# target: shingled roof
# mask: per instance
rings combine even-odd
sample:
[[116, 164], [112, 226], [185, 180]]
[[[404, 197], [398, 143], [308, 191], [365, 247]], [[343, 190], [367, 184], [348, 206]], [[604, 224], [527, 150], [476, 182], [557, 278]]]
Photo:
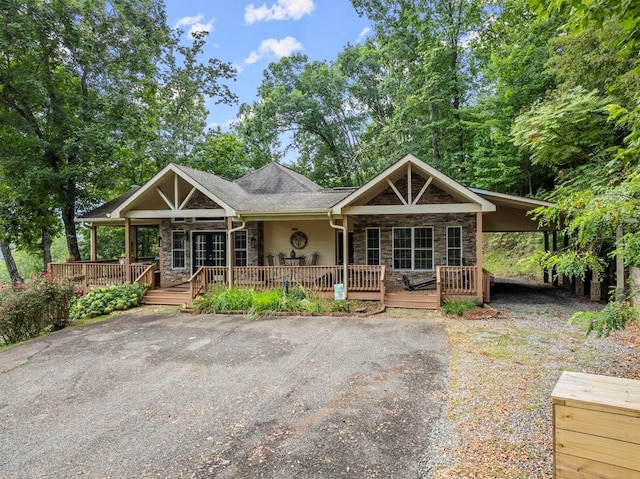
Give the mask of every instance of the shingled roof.
[[272, 162], [249, 174], [235, 181], [235, 183], [242, 187], [246, 192], [254, 194], [268, 194], [289, 193], [298, 192], [303, 193], [323, 191], [324, 189], [312, 181], [300, 174], [278, 163]]
[[[210, 193], [240, 214], [248, 215], [256, 213], [318, 212], [318, 210], [327, 210], [353, 192], [356, 188], [326, 189], [287, 167], [274, 162], [266, 165], [235, 181], [230, 181], [213, 174], [177, 164], [168, 165], [175, 170], [179, 170], [183, 177], [188, 177], [193, 185], [205, 192]], [[147, 185], [134, 189], [82, 215], [77, 220], [97, 220], [110, 218], [112, 213]]]

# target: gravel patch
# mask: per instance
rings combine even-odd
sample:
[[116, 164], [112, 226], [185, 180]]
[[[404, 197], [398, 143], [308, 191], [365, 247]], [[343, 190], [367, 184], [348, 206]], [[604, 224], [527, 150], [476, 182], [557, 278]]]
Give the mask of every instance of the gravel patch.
[[452, 349], [449, 376], [449, 394], [448, 403], [442, 422], [434, 432], [435, 452], [428, 476], [435, 479], [456, 478], [552, 478], [552, 440], [551, 393], [563, 370], [640, 379], [640, 357], [638, 345], [638, 329], [634, 327], [605, 339], [585, 336], [584, 328], [578, 325], [568, 325], [568, 320], [575, 312], [599, 309], [601, 305], [577, 298], [566, 291], [539, 283], [501, 280], [497, 282], [491, 305], [499, 311], [497, 317], [485, 320], [445, 319]]

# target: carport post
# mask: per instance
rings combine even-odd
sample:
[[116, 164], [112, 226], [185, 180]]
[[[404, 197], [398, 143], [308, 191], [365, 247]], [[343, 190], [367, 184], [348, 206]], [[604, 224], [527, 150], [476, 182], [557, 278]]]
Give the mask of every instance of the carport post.
[[483, 214], [481, 210], [476, 213], [476, 255], [477, 277], [476, 284], [477, 282], [477, 292], [479, 301], [484, 301], [484, 293], [483, 288], [484, 284], [483, 269]]

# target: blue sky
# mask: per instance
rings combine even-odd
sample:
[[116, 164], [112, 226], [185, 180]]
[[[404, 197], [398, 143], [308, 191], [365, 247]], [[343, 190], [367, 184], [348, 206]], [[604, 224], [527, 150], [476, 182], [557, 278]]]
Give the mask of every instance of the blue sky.
[[[190, 41], [189, 32], [193, 30], [209, 30], [204, 60], [213, 57], [233, 64], [238, 70], [237, 80], [229, 85], [241, 102], [252, 103], [257, 99], [256, 93], [268, 64], [295, 53], [304, 53], [312, 60], [334, 60], [339, 52], [348, 44], [356, 44], [369, 34], [371, 24], [367, 19], [358, 17], [349, 0], [268, 0], [264, 2], [253, 2], [245, 0], [166, 0], [168, 25], [185, 30], [183, 41]], [[207, 106], [210, 112], [209, 121], [210, 126], [219, 126], [225, 129], [236, 117], [238, 106], [226, 107], [209, 102]]]

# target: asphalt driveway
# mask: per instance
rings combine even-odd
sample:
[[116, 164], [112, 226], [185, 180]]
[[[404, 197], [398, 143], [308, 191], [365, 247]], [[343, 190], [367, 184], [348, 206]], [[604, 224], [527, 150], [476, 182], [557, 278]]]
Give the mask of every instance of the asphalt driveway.
[[0, 477], [5, 478], [295, 478], [403, 478], [428, 477], [432, 435], [446, 402], [449, 349], [444, 324], [433, 313], [414, 313], [406, 316], [338, 317], [286, 317], [253, 321], [237, 316], [140, 313], [123, 315], [104, 322], [65, 330], [0, 353]]

